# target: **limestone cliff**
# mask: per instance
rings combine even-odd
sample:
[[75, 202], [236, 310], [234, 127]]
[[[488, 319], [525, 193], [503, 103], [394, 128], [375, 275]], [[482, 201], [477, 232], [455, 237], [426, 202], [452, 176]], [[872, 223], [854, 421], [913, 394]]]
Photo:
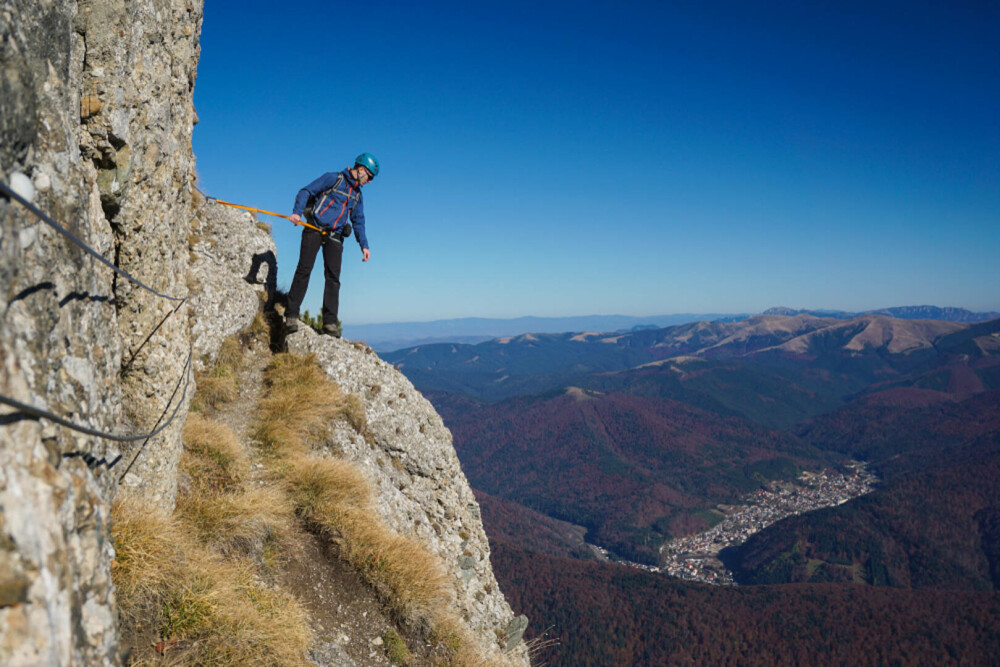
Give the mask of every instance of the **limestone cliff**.
[[[2, 64], [0, 87], [0, 170], [5, 183], [31, 181], [21, 191], [92, 248], [156, 289], [170, 295], [183, 295], [193, 159], [190, 146], [193, 113], [191, 98], [197, 59], [201, 3], [161, 0], [139, 3], [109, 0], [90, 2], [11, 0], [0, 9]], [[2, 278], [0, 344], [2, 394], [107, 432], [137, 434], [154, 426], [185, 367], [189, 336], [186, 318], [168, 315], [177, 304], [153, 296], [100, 264], [14, 202], [0, 199], [0, 274]], [[113, 551], [108, 536], [108, 508], [122, 472], [141, 443], [119, 445], [10, 412], [0, 428], [0, 578], [0, 662], [7, 664], [114, 664], [118, 659], [114, 603], [109, 574]], [[180, 419], [146, 445], [129, 478], [162, 503], [173, 502]]]
[[[251, 217], [205, 201], [194, 189], [191, 131], [196, 118], [192, 105], [202, 8], [200, 0], [7, 0], [0, 8], [0, 182], [11, 185], [88, 246], [155, 291], [186, 301], [166, 300], [108, 268], [11, 199], [0, 197], [0, 394], [104, 432], [136, 436], [168, 423], [159, 436], [126, 443], [87, 435], [3, 407], [0, 416], [0, 665], [120, 664], [121, 659], [111, 567], [115, 556], [109, 529], [109, 506], [124, 488], [141, 495], [151, 504], [169, 510], [175, 502], [181, 431], [194, 387], [193, 372], [211, 363], [225, 337], [248, 325], [274, 281], [275, 251], [267, 231]], [[343, 432], [329, 444], [364, 465], [381, 493], [383, 517], [398, 530], [423, 538], [453, 571], [463, 616], [492, 643], [514, 619], [494, 580], [477, 507], [439, 417], [400, 374], [369, 352], [306, 332], [293, 339], [293, 347], [316, 353], [336, 382], [363, 397], [376, 449]]]

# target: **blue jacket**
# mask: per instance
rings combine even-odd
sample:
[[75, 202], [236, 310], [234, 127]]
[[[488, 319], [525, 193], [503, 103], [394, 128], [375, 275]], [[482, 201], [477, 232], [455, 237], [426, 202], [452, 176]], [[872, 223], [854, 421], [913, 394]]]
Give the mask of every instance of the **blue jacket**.
[[325, 230], [335, 231], [343, 228], [349, 216], [357, 241], [362, 249], [369, 248], [365, 231], [365, 220], [361, 188], [351, 176], [348, 168], [339, 173], [327, 172], [299, 191], [294, 202], [293, 214], [302, 214], [310, 198], [314, 198], [312, 222]]

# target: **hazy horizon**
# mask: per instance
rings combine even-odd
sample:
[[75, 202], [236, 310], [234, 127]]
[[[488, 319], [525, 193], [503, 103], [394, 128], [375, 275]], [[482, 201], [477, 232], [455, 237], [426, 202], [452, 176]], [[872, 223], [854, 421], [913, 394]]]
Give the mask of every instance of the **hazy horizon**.
[[595, 313], [555, 316], [530, 314], [507, 317], [493, 317], [474, 315], [459, 317], [444, 317], [428, 319], [349, 323], [344, 326], [358, 327], [405, 324], [430, 324], [440, 322], [485, 320], [490, 321], [547, 320], [558, 320], [596, 318], [609, 318], [650, 319], [668, 317], [701, 317], [706, 316], [717, 317], [753, 316], [762, 314], [774, 308], [787, 308], [791, 310], [802, 311], [834, 313], [862, 313], [895, 308], [919, 308], [924, 307], [946, 309], [951, 308], [965, 310], [974, 314], [1000, 314], [1000, 304], [993, 308], [977, 309], [961, 306], [922, 303], [861, 309], [835, 308], [799, 306], [789, 306], [782, 304], [776, 304], [758, 311], [708, 312], [684, 312], [645, 314], [636, 315], [624, 313]]

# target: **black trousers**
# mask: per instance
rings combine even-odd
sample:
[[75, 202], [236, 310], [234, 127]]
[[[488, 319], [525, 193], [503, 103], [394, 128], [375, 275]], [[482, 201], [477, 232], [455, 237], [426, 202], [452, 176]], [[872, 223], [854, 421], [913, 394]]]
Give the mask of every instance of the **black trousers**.
[[306, 227], [303, 231], [299, 259], [288, 297], [288, 306], [286, 310], [286, 317], [298, 317], [300, 307], [305, 295], [318, 251], [322, 246], [325, 272], [325, 284], [322, 314], [324, 324], [336, 324], [338, 319], [340, 276], [343, 248], [343, 240], [338, 236], [323, 235]]

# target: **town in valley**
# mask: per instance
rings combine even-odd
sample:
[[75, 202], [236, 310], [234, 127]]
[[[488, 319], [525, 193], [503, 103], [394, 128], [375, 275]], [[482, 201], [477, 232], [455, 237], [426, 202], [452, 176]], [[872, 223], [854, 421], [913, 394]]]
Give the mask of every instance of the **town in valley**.
[[872, 491], [878, 480], [863, 463], [853, 461], [846, 464], [844, 472], [825, 470], [818, 472], [803, 472], [797, 480], [773, 482], [743, 499], [743, 505], [718, 505], [715, 511], [721, 515], [721, 520], [709, 529], [697, 534], [668, 541], [660, 549], [661, 563], [658, 567], [620, 560], [604, 549], [591, 545], [602, 558], [626, 565], [687, 580], [718, 585], [734, 585], [733, 577], [718, 558], [719, 552], [725, 548], [742, 544], [753, 534], [787, 517], [841, 504]]

